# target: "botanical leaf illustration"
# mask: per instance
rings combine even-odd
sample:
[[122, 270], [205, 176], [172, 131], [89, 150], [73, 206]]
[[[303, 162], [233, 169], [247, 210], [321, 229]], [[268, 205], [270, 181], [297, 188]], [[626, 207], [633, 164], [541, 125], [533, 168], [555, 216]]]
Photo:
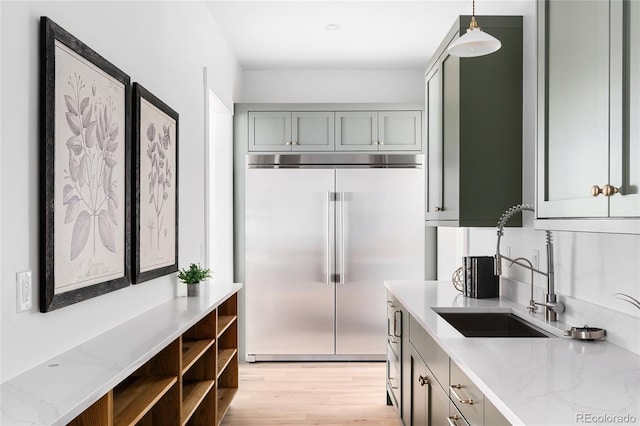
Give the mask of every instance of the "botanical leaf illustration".
[[116, 250], [115, 245], [115, 229], [112, 222], [110, 220], [107, 211], [103, 209], [99, 212], [98, 219], [98, 227], [100, 236], [103, 244], [106, 249], [110, 251], [115, 253]]
[[64, 96], [66, 108], [65, 116], [68, 126], [69, 133], [66, 145], [68, 149], [69, 163], [65, 176], [66, 182], [62, 190], [63, 205], [66, 205], [65, 216], [65, 224], [73, 223], [70, 251], [70, 259], [74, 260], [85, 250], [89, 237], [93, 238], [93, 254], [96, 255], [97, 233], [103, 247], [111, 252], [116, 252], [115, 239], [118, 221], [118, 201], [116, 193], [117, 182], [114, 178], [114, 169], [119, 165], [114, 157], [118, 150], [117, 136], [119, 132], [120, 123], [113, 121], [115, 108], [110, 97], [102, 98], [95, 84], [91, 85], [91, 96], [84, 96], [85, 86], [80, 75], [74, 74], [68, 81], [72, 93]]
[[117, 225], [117, 219], [116, 215], [117, 205], [112, 199], [109, 199], [107, 203], [108, 208], [108, 212], [109, 218], [114, 225]]
[[[147, 156], [150, 161], [150, 171], [148, 175], [149, 181], [149, 202], [153, 207], [155, 211], [155, 223], [151, 222], [148, 226], [150, 231], [155, 231], [157, 245], [157, 249], [160, 250], [160, 236], [166, 237], [168, 232], [164, 225], [163, 208], [170, 195], [166, 190], [170, 185], [171, 173], [169, 169], [169, 163], [166, 152], [170, 144], [171, 127], [168, 123], [162, 124], [162, 134], [157, 133], [155, 123], [151, 123], [147, 128], [146, 135], [149, 142], [147, 145]], [[151, 239], [150, 245], [154, 244]]]
[[90, 122], [85, 131], [85, 139], [87, 147], [91, 149], [95, 145], [96, 141], [96, 121], [91, 121], [93, 122]]
[[75, 219], [77, 214], [79, 210], [79, 202], [80, 200], [78, 196], [74, 195], [66, 204], [67, 206], [65, 214], [65, 223], [69, 223]]
[[65, 113], [67, 121], [69, 125], [70, 130], [72, 131], [74, 135], [79, 136], [81, 132], [81, 128], [80, 121], [75, 113], [68, 112], [66, 113]]
[[64, 205], [68, 204], [73, 197], [77, 197], [77, 195], [73, 195], [73, 188], [70, 184], [65, 184], [63, 190], [63, 205]]
[[72, 233], [71, 246], [71, 260], [74, 260], [83, 250], [88, 240], [90, 228], [91, 228], [91, 216], [84, 209], [79, 215], [75, 222]]
[[73, 115], [77, 115], [79, 113], [78, 112], [73, 104], [71, 96], [67, 95], [64, 96], [64, 97], [67, 109], [69, 112], [75, 114]]

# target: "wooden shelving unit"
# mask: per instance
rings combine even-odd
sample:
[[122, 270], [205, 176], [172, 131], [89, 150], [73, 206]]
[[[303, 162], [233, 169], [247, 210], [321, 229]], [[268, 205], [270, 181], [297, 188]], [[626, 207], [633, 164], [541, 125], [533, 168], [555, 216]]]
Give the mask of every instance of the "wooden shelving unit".
[[133, 373], [68, 424], [75, 426], [127, 426], [131, 425], [152, 426], [159, 424], [184, 425], [219, 425], [228, 409], [238, 388], [238, 355], [237, 294], [233, 294], [215, 309], [207, 314]]
[[220, 424], [230, 405], [238, 387], [238, 355], [237, 351], [238, 345], [237, 306], [237, 294], [233, 294], [226, 302], [219, 306], [218, 311], [217, 333], [216, 348], [217, 346], [216, 391], [217, 398], [216, 411], [216, 425]]

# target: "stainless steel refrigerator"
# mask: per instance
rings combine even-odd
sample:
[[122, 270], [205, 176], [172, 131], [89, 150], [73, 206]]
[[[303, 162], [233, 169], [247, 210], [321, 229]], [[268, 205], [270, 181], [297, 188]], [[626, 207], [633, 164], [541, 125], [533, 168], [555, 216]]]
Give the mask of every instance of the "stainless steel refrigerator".
[[354, 154], [284, 154], [280, 155], [249, 155], [247, 159], [246, 190], [246, 343], [248, 360], [384, 360], [386, 336], [386, 292], [383, 280], [424, 280], [425, 245], [424, 240], [424, 184], [423, 155], [381, 154], [372, 155]]

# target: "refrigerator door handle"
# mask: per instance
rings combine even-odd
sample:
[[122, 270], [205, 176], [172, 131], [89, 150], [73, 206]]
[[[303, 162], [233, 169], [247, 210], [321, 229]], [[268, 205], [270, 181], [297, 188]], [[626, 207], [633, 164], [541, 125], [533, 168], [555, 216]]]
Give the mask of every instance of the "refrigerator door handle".
[[337, 197], [337, 193], [332, 191], [328, 191], [327, 208], [327, 236], [326, 245], [327, 243], [326, 252], [326, 284], [330, 285], [335, 282], [335, 242], [336, 228], [335, 205]]
[[340, 190], [338, 199], [340, 207], [339, 210], [339, 227], [340, 231], [339, 234], [338, 239], [340, 250], [339, 256], [340, 258], [340, 268], [338, 272], [339, 278], [338, 280], [339, 284], [344, 285], [346, 281], [346, 273], [345, 252], [345, 248], [344, 244], [345, 238], [345, 222], [344, 218], [345, 204], [345, 193]]

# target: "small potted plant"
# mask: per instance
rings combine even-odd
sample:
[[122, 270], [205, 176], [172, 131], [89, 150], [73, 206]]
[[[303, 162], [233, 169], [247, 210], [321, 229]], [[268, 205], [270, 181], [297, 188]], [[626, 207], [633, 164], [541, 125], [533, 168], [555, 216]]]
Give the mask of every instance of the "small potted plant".
[[200, 281], [205, 279], [211, 277], [210, 270], [207, 268], [202, 268], [199, 264], [191, 263], [188, 269], [186, 268], [180, 269], [178, 272], [178, 279], [186, 284], [187, 284], [188, 294], [189, 297], [197, 296], [199, 295]]

